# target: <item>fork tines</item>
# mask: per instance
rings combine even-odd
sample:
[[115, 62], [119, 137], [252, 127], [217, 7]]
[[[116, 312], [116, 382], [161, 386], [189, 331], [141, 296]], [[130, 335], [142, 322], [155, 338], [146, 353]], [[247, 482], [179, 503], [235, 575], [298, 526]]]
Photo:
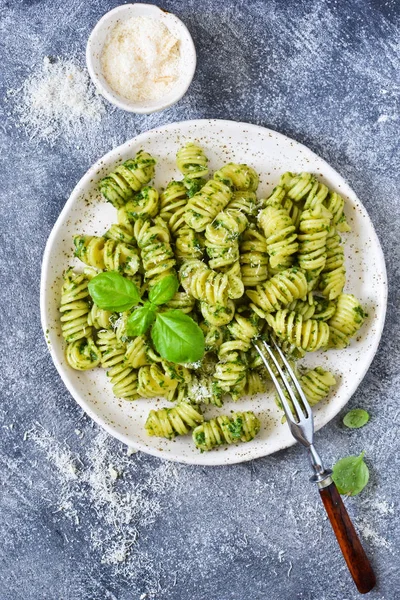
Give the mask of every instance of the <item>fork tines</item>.
[[[298, 380], [289, 362], [274, 338], [271, 337], [271, 342], [285, 369], [284, 371], [281, 365], [271, 347], [265, 340], [257, 340], [252, 342], [255, 347], [270, 375], [275, 386], [284, 410], [288, 423], [296, 423], [301, 424], [312, 418], [312, 411]], [[277, 377], [270, 363], [271, 361], [279, 375], [283, 385]], [[293, 405], [291, 408], [285, 393], [285, 389]], [[270, 362], [262, 349], [264, 348], [269, 357]], [[287, 375], [288, 373], [291, 383], [291, 385], [288, 380]]]

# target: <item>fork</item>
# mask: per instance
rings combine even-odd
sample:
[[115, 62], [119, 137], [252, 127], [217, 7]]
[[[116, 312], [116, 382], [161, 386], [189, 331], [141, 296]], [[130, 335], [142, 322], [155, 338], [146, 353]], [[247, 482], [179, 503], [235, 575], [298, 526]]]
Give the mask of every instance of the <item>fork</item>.
[[[309, 456], [314, 473], [310, 479], [318, 485], [320, 495], [334, 532], [350, 572], [359, 592], [364, 595], [373, 589], [376, 583], [376, 579], [371, 565], [348, 514], [340, 495], [331, 476], [332, 470], [325, 468], [313, 442], [314, 426], [312, 411], [298, 380], [289, 363], [275, 339], [271, 338], [272, 344], [281, 361], [285, 368], [286, 375], [270, 346], [265, 340], [254, 340], [253, 344], [261, 358], [274, 384], [283, 407], [288, 425], [294, 438], [307, 448]], [[293, 405], [291, 409], [284, 391], [270, 363], [273, 364], [281, 379], [288, 395]], [[287, 374], [301, 401], [301, 405], [288, 380]], [[265, 357], [264, 348], [269, 358]]]

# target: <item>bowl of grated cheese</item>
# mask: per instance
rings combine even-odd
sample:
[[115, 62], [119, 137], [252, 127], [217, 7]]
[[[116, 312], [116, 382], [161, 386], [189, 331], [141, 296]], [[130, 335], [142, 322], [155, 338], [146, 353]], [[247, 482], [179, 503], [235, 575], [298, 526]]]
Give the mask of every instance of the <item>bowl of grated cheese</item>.
[[89, 38], [86, 51], [86, 61], [90, 76], [99, 92], [111, 103], [124, 110], [137, 113], [146, 114], [159, 111], [167, 108], [180, 100], [186, 92], [193, 78], [196, 66], [196, 53], [192, 37], [184, 24], [178, 17], [153, 5], [137, 3], [119, 6], [105, 14], [96, 25]]

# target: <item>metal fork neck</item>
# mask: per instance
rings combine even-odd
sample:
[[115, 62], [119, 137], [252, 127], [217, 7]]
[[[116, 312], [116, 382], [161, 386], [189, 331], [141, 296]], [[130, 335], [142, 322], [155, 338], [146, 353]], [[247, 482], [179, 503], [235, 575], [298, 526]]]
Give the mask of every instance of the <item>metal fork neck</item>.
[[312, 443], [308, 447], [308, 451], [310, 459], [311, 464], [315, 474], [311, 476], [310, 481], [319, 484], [317, 485], [321, 488], [328, 486], [332, 481], [331, 477], [332, 471], [329, 469], [325, 469], [321, 458], [319, 454]]

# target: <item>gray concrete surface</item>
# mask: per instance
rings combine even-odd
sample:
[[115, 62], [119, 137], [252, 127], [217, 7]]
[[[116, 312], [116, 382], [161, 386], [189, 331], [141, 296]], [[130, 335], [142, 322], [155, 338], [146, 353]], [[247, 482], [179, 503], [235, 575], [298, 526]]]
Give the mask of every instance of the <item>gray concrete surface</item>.
[[[396, 600], [400, 597], [399, 550], [399, 346], [399, 188], [400, 3], [395, 1], [371, 0], [262, 1], [164, 0], [162, 5], [182, 18], [192, 33], [198, 53], [198, 68], [190, 91], [180, 103], [165, 112], [143, 117], [112, 110], [108, 104], [100, 122], [71, 136], [62, 131], [53, 143], [30, 137], [17, 111], [22, 99], [18, 91], [30, 73], [37, 71], [45, 56], [71, 58], [82, 65], [87, 37], [100, 16], [118, 3], [107, 0], [84, 2], [80, 0], [12, 1], [0, 0], [1, 62], [0, 78], [1, 244], [1, 327], [0, 484], [0, 600], [145, 600], [354, 600], [357, 596], [314, 488], [308, 482], [304, 453], [296, 447], [246, 465], [208, 469], [169, 464], [139, 453], [127, 458], [125, 447], [103, 435], [80, 410], [65, 388], [52, 363], [40, 328], [39, 305], [40, 266], [46, 239], [73, 186], [97, 158], [117, 144], [153, 126], [184, 119], [210, 117], [248, 121], [274, 128], [304, 143], [331, 163], [348, 181], [365, 204], [377, 230], [386, 256], [390, 285], [387, 321], [379, 351], [368, 373], [348, 407], [363, 407], [371, 412], [371, 423], [357, 432], [343, 428], [340, 414], [316, 436], [328, 463], [365, 449], [372, 480], [362, 494], [347, 501], [348, 510], [358, 527], [378, 575], [379, 585], [370, 600]], [[112, 468], [120, 473], [114, 482]]]

